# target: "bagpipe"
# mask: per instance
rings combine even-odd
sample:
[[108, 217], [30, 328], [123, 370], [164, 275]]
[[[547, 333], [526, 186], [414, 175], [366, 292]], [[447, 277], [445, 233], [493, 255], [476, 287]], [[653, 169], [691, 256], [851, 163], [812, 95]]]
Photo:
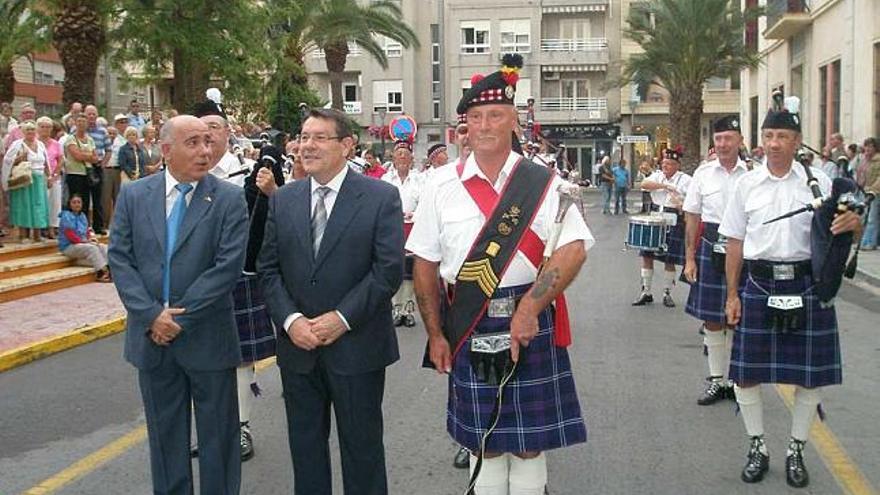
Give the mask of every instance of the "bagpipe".
[[[804, 169], [808, 186], [814, 197], [813, 201], [799, 208], [764, 222], [764, 226], [806, 212], [813, 212], [811, 231], [811, 262], [817, 297], [824, 303], [831, 301], [838, 293], [843, 277], [853, 278], [857, 269], [859, 246], [850, 257], [854, 236], [854, 232], [845, 232], [835, 235], [831, 231], [831, 226], [836, 216], [849, 211], [853, 211], [860, 215], [864, 213], [866, 206], [873, 199], [873, 195], [864, 203], [857, 201], [855, 194], [859, 188], [852, 179], [842, 177], [833, 179], [830, 195], [826, 197], [822, 192], [809, 163], [799, 162]], [[778, 90], [773, 93], [774, 110], [798, 113], [799, 99], [795, 97], [784, 98], [783, 93]], [[820, 156], [820, 152], [807, 145], [802, 143], [802, 147]]]

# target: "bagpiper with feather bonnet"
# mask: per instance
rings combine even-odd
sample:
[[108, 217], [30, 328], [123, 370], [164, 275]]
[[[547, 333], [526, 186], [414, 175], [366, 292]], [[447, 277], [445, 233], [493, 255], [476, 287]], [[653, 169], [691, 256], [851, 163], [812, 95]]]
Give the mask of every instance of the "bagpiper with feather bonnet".
[[[726, 313], [728, 323], [736, 325], [729, 377], [734, 380], [736, 397], [750, 442], [746, 464], [741, 473], [742, 480], [748, 483], [759, 482], [768, 470], [769, 453], [764, 441], [763, 414], [760, 383], [783, 383], [795, 386], [791, 433], [786, 458], [786, 481], [792, 487], [806, 487], [810, 480], [803, 460], [805, 443], [819, 404], [821, 387], [842, 383], [841, 362], [837, 318], [833, 302], [824, 300], [818, 285], [819, 277], [811, 260], [814, 247], [811, 239], [817, 226], [810, 215], [793, 215], [778, 221], [770, 221], [814, 201], [815, 197], [832, 193], [832, 182], [823, 172], [795, 162], [795, 155], [801, 144], [801, 119], [798, 112], [799, 100], [793, 97], [783, 100], [780, 92], [762, 124], [763, 147], [766, 152], [766, 164], [744, 174], [735, 185], [718, 232], [728, 238], [726, 253], [727, 292]], [[859, 217], [855, 212], [845, 211], [831, 221], [830, 232], [836, 236], [859, 230]], [[741, 268], [747, 278], [739, 294]]]
[[[513, 150], [517, 114], [514, 105], [516, 86], [523, 63], [521, 55], [509, 54], [502, 59], [503, 68], [491, 74], [475, 76], [456, 109], [458, 114], [466, 116], [471, 152], [465, 161], [437, 169], [422, 195], [412, 232], [406, 246], [416, 256], [414, 274], [415, 288], [429, 340], [425, 364], [449, 375], [447, 430], [458, 443], [472, 452], [472, 474], [467, 493], [487, 494], [504, 493], [543, 494], [547, 479], [545, 451], [586, 442], [586, 430], [577, 396], [567, 350], [572, 336], [562, 293], [584, 261], [593, 238], [564, 183], [551, 169], [534, 164]], [[441, 299], [438, 278], [448, 290]]]

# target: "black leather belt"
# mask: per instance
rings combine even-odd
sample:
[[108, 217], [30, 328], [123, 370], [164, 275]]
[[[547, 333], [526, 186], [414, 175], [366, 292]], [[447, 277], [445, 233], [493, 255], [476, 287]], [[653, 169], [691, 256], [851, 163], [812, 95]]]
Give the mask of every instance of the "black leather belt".
[[810, 260], [799, 261], [790, 263], [786, 262], [774, 262], [762, 260], [747, 260], [746, 262], [748, 271], [751, 275], [758, 278], [774, 280], [796, 279], [811, 276], [812, 274], [812, 265]]
[[718, 238], [718, 232], [719, 224], [715, 223], [709, 223], [705, 222], [702, 224], [703, 228], [702, 238], [703, 236], [708, 242], [713, 243], [717, 242]]

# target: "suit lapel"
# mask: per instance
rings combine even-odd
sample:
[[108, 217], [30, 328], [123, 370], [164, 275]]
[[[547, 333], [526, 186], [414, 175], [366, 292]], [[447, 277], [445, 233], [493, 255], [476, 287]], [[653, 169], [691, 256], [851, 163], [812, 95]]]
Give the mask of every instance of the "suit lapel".
[[193, 193], [193, 196], [185, 214], [174, 248], [175, 253], [185, 242], [206, 212], [209, 210], [213, 203], [213, 195], [215, 188], [217, 179], [209, 174], [204, 177], [200, 182]]
[[165, 210], [166, 206], [165, 195], [165, 181], [163, 172], [161, 179], [152, 180], [147, 191], [147, 211], [150, 223], [151, 223], [157, 240], [160, 246], [160, 252], [165, 253], [166, 233], [166, 219]]
[[[349, 170], [334, 203], [322, 240], [320, 248], [315, 264], [315, 270], [319, 267], [337, 242], [354, 215], [358, 211], [362, 192], [358, 186], [358, 180], [363, 178]], [[311, 231], [309, 224], [309, 232]]]

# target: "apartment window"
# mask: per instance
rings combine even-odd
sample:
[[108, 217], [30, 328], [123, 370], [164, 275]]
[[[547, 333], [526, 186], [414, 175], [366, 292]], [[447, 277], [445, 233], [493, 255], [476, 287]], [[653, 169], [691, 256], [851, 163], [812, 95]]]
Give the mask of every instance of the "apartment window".
[[531, 89], [531, 82], [529, 78], [521, 78], [517, 83], [516, 87], [515, 100], [515, 105], [520, 108], [526, 108], [527, 104], [527, 99], [532, 96]]
[[441, 105], [440, 100], [433, 100], [433, 111], [432, 116], [433, 120], [440, 120], [441, 118]]
[[761, 144], [758, 137], [758, 119], [760, 118], [758, 110], [758, 96], [750, 97], [750, 145], [753, 149]]
[[470, 89], [472, 85], [470, 79], [464, 79], [462, 80], [461, 81], [461, 88], [462, 96], [466, 93], [468, 89]]
[[490, 53], [490, 21], [465, 21], [461, 23], [461, 52], [465, 54]]
[[49, 73], [44, 73], [40, 71], [34, 71], [34, 83], [41, 85], [54, 85], [55, 83], [53, 75]]
[[386, 81], [373, 81], [373, 108], [374, 114], [383, 108], [390, 113], [398, 112], [403, 112], [402, 97], [402, 80], [390, 80]]
[[500, 24], [501, 42], [501, 53], [511, 52], [522, 53], [527, 53], [531, 51], [530, 38], [530, 19], [514, 19], [510, 20], [501, 20]]
[[829, 84], [834, 84], [831, 87], [831, 95], [832, 115], [831, 113], [832, 125], [831, 132], [839, 132], [840, 128], [840, 120], [841, 108], [840, 104], [841, 100], [841, 87], [840, 83], [841, 77], [841, 63], [839, 59], [831, 64], [831, 74]]
[[401, 57], [403, 48], [400, 42], [395, 41], [390, 38], [381, 35], [381, 45], [385, 53], [386, 57], [391, 58]]
[[357, 95], [357, 91], [358, 87], [357, 84], [351, 83], [343, 83], [343, 102], [355, 102], [359, 101]]
[[838, 60], [819, 68], [820, 97], [819, 102], [820, 126], [820, 145], [824, 146], [828, 137], [833, 133], [839, 131], [840, 125], [840, 61]]
[[432, 24], [430, 29], [431, 31], [431, 53], [432, 75], [432, 98], [437, 101], [440, 97], [441, 76], [440, 57], [440, 45], [439, 24]]
[[[759, 32], [758, 20], [757, 18], [748, 22], [745, 29], [745, 42], [746, 48], [755, 51], [758, 49]], [[758, 0], [746, 0], [745, 7], [748, 8], [753, 8], [757, 7], [759, 3]]]
[[712, 91], [727, 90], [728, 86], [728, 79], [719, 77], [711, 77], [706, 83], [706, 90]]

